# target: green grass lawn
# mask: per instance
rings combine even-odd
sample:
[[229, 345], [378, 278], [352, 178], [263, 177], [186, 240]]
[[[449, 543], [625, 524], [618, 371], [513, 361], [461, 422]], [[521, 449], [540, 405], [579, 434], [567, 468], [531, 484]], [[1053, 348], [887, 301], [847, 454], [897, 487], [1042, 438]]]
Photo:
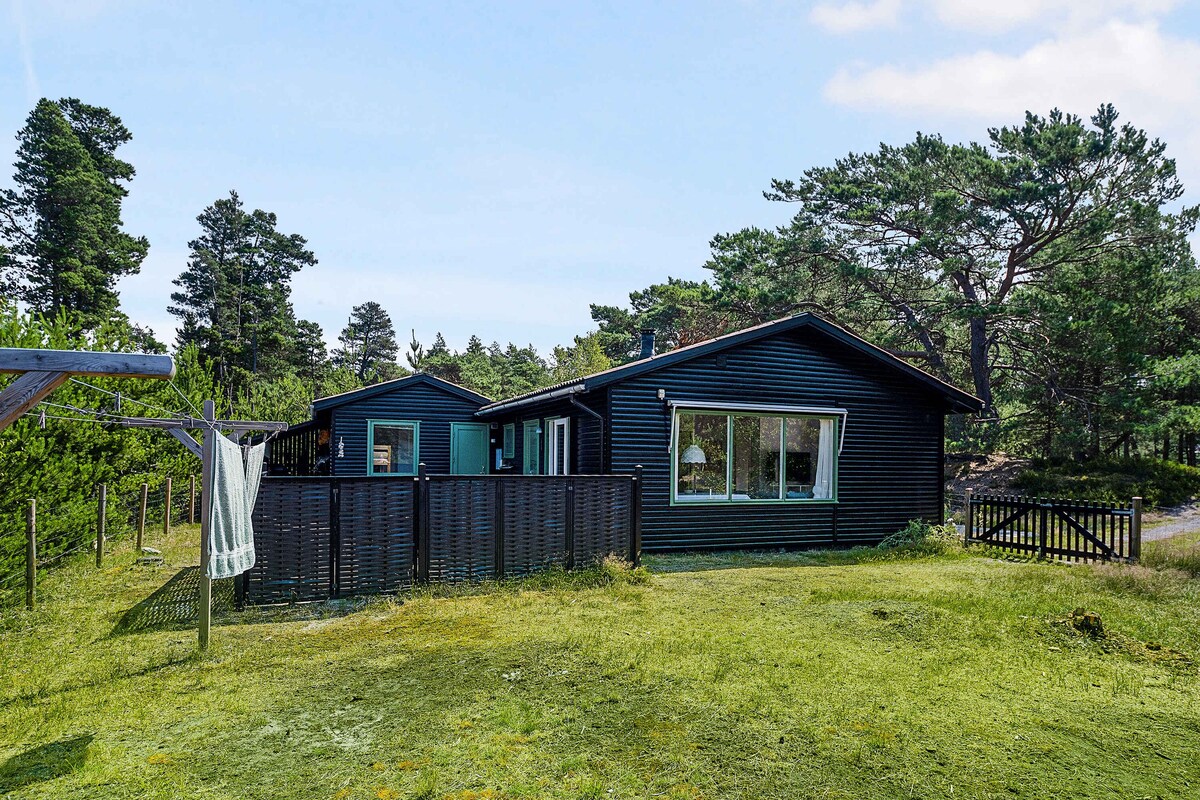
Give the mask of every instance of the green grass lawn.
[[[115, 630], [127, 612], [194, 559], [194, 530], [181, 529], [164, 545], [166, 567], [136, 567], [120, 547], [102, 572], [79, 562], [46, 578], [41, 609], [7, 617], [0, 638], [0, 796], [115, 798], [999, 798], [1200, 797], [1200, 685], [1193, 660], [1200, 652], [1200, 580], [1140, 567], [1069, 567], [962, 555], [869, 561], [810, 555], [703, 557], [653, 560], [649, 582], [591, 575], [447, 596], [372, 601], [341, 609], [313, 606], [225, 616], [214, 629], [210, 653], [196, 657], [194, 629]], [[1109, 637], [1095, 641], [1058, 622], [1079, 606], [1100, 613]]]

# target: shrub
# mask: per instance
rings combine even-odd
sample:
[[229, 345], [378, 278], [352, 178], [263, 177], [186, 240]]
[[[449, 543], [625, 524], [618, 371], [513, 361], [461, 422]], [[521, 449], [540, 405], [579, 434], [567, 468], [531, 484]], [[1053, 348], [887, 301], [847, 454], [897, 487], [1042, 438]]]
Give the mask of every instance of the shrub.
[[888, 536], [877, 545], [876, 550], [916, 555], [933, 555], [945, 553], [957, 547], [961, 541], [961, 537], [954, 525], [936, 525], [920, 520], [910, 520], [906, 527]]
[[1200, 469], [1150, 458], [1103, 458], [1083, 463], [1039, 464], [1019, 474], [1013, 482], [1012, 487], [1027, 495], [1127, 503], [1135, 496], [1140, 496], [1150, 505], [1180, 505], [1200, 494]]

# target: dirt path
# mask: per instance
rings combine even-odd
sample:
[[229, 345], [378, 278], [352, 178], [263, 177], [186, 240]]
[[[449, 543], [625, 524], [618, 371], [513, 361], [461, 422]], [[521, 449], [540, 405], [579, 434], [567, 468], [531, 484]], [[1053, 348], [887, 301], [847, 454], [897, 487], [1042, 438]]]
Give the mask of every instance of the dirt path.
[[1153, 541], [1169, 538], [1177, 535], [1200, 531], [1200, 503], [1193, 503], [1188, 505], [1177, 507], [1155, 515], [1156, 519], [1166, 519], [1162, 524], [1155, 524], [1151, 527], [1144, 527], [1142, 535], [1143, 541]]

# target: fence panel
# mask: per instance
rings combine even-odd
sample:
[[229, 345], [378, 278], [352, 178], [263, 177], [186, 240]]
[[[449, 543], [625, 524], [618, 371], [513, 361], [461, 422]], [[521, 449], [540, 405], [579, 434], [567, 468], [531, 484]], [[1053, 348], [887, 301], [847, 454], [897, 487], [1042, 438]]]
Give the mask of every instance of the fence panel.
[[412, 480], [396, 479], [381, 480], [348, 478], [336, 480], [338, 526], [336, 533], [338, 548], [336, 592], [342, 596], [395, 592], [411, 586], [413, 581], [415, 520], [414, 506], [415, 484]]
[[554, 566], [567, 566], [566, 514], [568, 478], [529, 476], [514, 479], [506, 483], [504, 489], [503, 530], [504, 567], [506, 576], [520, 576], [536, 570]]
[[616, 477], [608, 478], [601, 477], [576, 482], [574, 507], [574, 566], [587, 567], [610, 554], [616, 554], [628, 559], [632, 529], [632, 482], [627, 478]]
[[242, 596], [252, 604], [323, 599], [328, 597], [395, 592], [411, 586], [415, 579], [451, 583], [522, 575], [552, 566], [588, 566], [612, 552], [626, 558], [638, 547], [635, 479], [629, 476], [420, 476], [413, 478], [264, 477], [254, 516], [256, 564], [242, 580]]
[[331, 483], [326, 479], [263, 479], [253, 518], [255, 537], [256, 563], [243, 577], [244, 593], [250, 601], [256, 603], [320, 600], [329, 597], [333, 588], [331, 569], [332, 564]]
[[1095, 502], [1053, 498], [1033, 498], [1017, 496], [970, 495], [968, 504], [965, 540], [968, 544], [984, 544], [1011, 551], [1031, 553], [1073, 561], [1092, 560], [1135, 560], [1140, 550], [1140, 499], [1136, 497], [1131, 505], [1108, 505]]
[[429, 554], [427, 579], [433, 582], [455, 582], [483, 580], [495, 577], [495, 494], [492, 479], [436, 476], [428, 479], [428, 540]]

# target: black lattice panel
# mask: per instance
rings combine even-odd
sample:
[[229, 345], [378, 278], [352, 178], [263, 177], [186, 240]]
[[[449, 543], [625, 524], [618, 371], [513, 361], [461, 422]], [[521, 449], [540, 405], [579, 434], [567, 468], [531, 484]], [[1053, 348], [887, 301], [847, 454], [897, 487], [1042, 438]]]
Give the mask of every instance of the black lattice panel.
[[267, 603], [318, 600], [328, 598], [330, 586], [330, 487], [329, 480], [263, 479], [253, 517], [256, 560], [247, 580], [247, 601], [254, 603]]
[[631, 527], [630, 507], [632, 491], [631, 480], [623, 477], [606, 478], [590, 476], [576, 481], [574, 511], [575, 567], [586, 567], [611, 554], [616, 554], [628, 560], [629, 554]]
[[567, 479], [560, 477], [522, 477], [506, 482], [504, 488], [504, 543], [505, 575], [514, 576], [556, 565], [565, 565], [567, 552], [565, 516], [567, 488]]
[[494, 522], [495, 518], [494, 485], [491, 480], [467, 478], [444, 478], [440, 476], [429, 481], [429, 580], [435, 582], [457, 582], [483, 580], [494, 577], [495, 549]]
[[414, 534], [414, 482], [410, 479], [340, 479], [339, 484], [339, 529], [338, 594], [343, 595], [391, 593], [411, 586], [413, 574]]

